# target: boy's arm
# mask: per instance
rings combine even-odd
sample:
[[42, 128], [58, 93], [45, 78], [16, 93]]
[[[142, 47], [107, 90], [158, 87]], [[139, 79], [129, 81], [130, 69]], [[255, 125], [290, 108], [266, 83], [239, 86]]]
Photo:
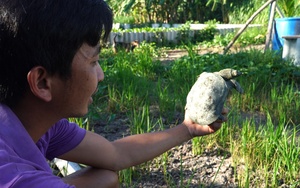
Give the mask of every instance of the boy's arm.
[[[181, 124], [173, 128], [158, 132], [135, 135], [130, 136], [111, 142], [99, 135], [88, 131], [82, 142], [75, 148], [69, 152], [61, 156], [60, 158], [88, 165], [97, 168], [106, 169], [115, 171], [127, 168], [131, 166], [137, 165], [147, 161], [184, 142], [187, 141], [196, 136], [202, 136], [210, 134], [221, 128], [222, 121], [217, 121], [209, 125], [202, 126], [197, 124], [186, 118]], [[225, 109], [223, 112], [226, 118], [227, 111]]]

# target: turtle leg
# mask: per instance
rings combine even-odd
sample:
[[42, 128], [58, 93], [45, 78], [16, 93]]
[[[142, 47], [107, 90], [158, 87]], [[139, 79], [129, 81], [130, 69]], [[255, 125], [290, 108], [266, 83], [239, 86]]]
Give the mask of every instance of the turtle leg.
[[242, 94], [243, 92], [244, 94], [244, 91], [240, 85], [236, 80], [232, 79], [229, 81], [233, 84], [233, 88], [235, 88], [238, 92]]
[[225, 119], [223, 115], [219, 115], [218, 119], [216, 120], [219, 120], [224, 121]]

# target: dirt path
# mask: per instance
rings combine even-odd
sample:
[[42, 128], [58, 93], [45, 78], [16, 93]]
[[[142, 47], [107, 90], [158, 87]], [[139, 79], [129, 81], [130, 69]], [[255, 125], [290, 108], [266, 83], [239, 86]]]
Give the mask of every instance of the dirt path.
[[[180, 49], [174, 50], [168, 50], [164, 51], [163, 55], [164, 56], [160, 57], [160, 61], [164, 62], [164, 63], [172, 61], [184, 56], [188, 55], [188, 54], [187, 50]], [[209, 48], [205, 47], [201, 47], [197, 49], [197, 53], [200, 54], [205, 54], [214, 53], [223, 54], [223, 47], [211, 47]], [[226, 53], [235, 53], [240, 51], [244, 51], [252, 49], [260, 50], [264, 50], [264, 45], [250, 45], [252, 46], [242, 47], [233, 47]]]
[[[239, 169], [243, 169], [244, 165], [233, 166], [231, 155], [228, 151], [215, 147], [209, 150], [205, 150], [201, 155], [195, 155], [193, 152], [193, 146], [192, 141], [190, 141], [172, 149], [166, 153], [143, 165], [135, 168], [135, 172], [130, 186], [123, 183], [121, 187], [158, 188], [181, 187], [196, 188], [200, 187], [223, 188], [237, 188], [238, 184], [236, 179]], [[108, 125], [104, 122], [97, 123], [94, 127], [95, 132], [105, 137], [109, 140], [113, 140], [130, 135], [130, 122], [128, 118], [120, 116]], [[178, 58], [189, 54], [186, 50], [169, 50], [165, 52], [165, 56], [159, 59], [164, 63], [170, 63]], [[223, 49], [215, 47], [213, 48], [201, 48], [197, 49], [197, 54], [218, 53], [223, 54]], [[239, 51], [253, 49], [263, 50], [265, 45], [257, 45], [245, 48], [241, 48], [238, 50], [233, 47], [229, 53], [233, 53]], [[174, 118], [174, 123], [169, 126], [175, 126], [177, 122], [181, 122], [182, 120], [183, 114], [178, 114]], [[283, 184], [281, 187], [288, 187]]]

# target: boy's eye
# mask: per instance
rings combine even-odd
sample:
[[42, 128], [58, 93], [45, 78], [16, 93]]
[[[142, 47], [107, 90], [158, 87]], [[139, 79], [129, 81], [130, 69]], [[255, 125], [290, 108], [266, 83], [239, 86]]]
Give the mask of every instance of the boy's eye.
[[97, 65], [99, 62], [99, 60], [92, 62], [92, 64]]

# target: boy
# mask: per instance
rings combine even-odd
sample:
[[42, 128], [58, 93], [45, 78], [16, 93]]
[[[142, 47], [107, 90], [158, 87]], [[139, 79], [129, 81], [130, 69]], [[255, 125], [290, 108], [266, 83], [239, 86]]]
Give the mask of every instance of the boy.
[[[0, 175], [0, 187], [61, 188], [78, 187], [119, 187], [117, 171], [145, 162], [182, 143], [196, 136], [203, 136], [214, 132], [220, 129], [222, 122], [218, 121], [210, 125], [200, 126], [187, 118], [179, 125], [171, 129], [159, 132], [131, 136], [111, 142], [96, 134], [79, 128], [76, 124], [68, 122], [65, 118], [84, 116], [88, 111], [88, 105], [92, 103], [92, 96], [96, 92], [98, 83], [104, 79], [104, 74], [98, 62], [100, 50], [99, 39], [106, 39], [112, 27], [112, 12], [103, 0], [0, 0]], [[62, 179], [53, 175], [46, 160], [55, 157], [84, 164], [91, 166]], [[227, 111], [223, 110], [226, 116]]]

